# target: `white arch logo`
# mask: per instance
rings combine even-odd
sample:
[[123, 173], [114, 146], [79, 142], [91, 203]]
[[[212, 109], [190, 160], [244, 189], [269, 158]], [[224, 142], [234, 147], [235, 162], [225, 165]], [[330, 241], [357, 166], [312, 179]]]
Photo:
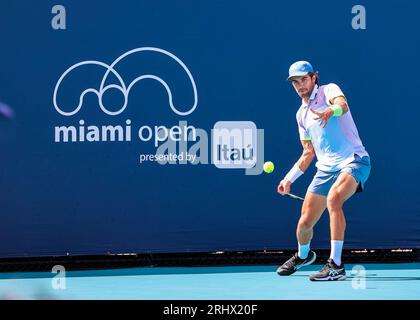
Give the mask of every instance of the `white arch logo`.
[[[82, 107], [85, 94], [92, 92], [96, 94], [98, 98], [99, 105], [103, 112], [109, 115], [114, 116], [121, 114], [126, 108], [128, 104], [128, 99], [130, 91], [135, 84], [140, 81], [146, 79], [153, 79], [161, 83], [166, 89], [168, 96], [168, 101], [171, 108], [175, 113], [181, 116], [186, 116], [190, 114], [196, 109], [198, 102], [198, 96], [195, 82], [191, 73], [185, 64], [177, 57], [171, 53], [160, 48], [148, 47], [142, 47], [128, 51], [116, 59], [111, 65], [98, 61], [83, 61], [73, 65], [64, 72], [59, 79], [55, 87], [53, 97], [53, 104], [58, 113], [64, 116], [71, 116], [79, 112]], [[193, 89], [194, 99], [193, 105], [186, 111], [181, 111], [173, 104], [172, 93], [170, 88], [164, 80], [157, 76], [148, 74], [139, 76], [135, 79], [127, 86], [120, 75], [115, 69], [115, 66], [126, 57], [135, 53], [148, 51], [157, 52], [168, 56], [177, 62], [182, 67], [189, 77]], [[68, 112], [62, 110], [57, 103], [57, 96], [61, 83], [70, 72], [84, 65], [97, 65], [106, 69], [100, 85], [98, 89], [92, 88], [88, 88], [81, 93], [78, 106], [72, 111]], [[104, 105], [102, 99], [105, 92], [110, 89], [117, 89], [124, 95], [124, 102], [121, 108], [116, 111], [109, 111]], [[106, 81], [110, 72], [118, 79], [118, 84], [112, 84], [105, 86]]]

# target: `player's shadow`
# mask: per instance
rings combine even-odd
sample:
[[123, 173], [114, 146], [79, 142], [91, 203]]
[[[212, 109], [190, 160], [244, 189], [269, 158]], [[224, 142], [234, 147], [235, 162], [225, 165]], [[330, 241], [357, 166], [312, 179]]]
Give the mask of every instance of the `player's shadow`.
[[357, 279], [363, 280], [363, 279], [371, 281], [420, 281], [420, 277], [378, 277], [374, 276], [356, 277], [349, 276], [346, 278], [350, 280]]
[[[345, 281], [352, 281], [356, 279], [358, 280], [377, 281], [420, 281], [420, 277], [408, 277], [388, 276], [390, 277], [382, 276], [378, 276], [375, 274], [369, 274], [362, 277], [363, 276], [355, 276], [347, 275], [347, 277]], [[294, 275], [294, 277], [307, 277], [310, 275]], [[330, 281], [324, 281], [327, 282], [332, 282]]]

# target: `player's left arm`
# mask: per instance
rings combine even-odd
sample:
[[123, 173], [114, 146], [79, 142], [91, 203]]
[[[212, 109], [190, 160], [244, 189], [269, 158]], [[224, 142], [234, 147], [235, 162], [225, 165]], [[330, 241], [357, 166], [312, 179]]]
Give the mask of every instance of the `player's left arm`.
[[337, 96], [329, 101], [331, 105], [340, 105], [342, 109], [342, 115], [343, 115], [348, 112], [349, 108], [347, 102], [347, 98], [346, 100], [345, 96]]
[[331, 118], [331, 117], [336, 116], [341, 116], [348, 112], [349, 108], [347, 102], [347, 101], [344, 95], [341, 95], [330, 99], [329, 104], [330, 102], [330, 106], [323, 111], [321, 112], [314, 111], [311, 107], [311, 111], [318, 117], [313, 118], [316, 120], [320, 120], [320, 126], [325, 127]]

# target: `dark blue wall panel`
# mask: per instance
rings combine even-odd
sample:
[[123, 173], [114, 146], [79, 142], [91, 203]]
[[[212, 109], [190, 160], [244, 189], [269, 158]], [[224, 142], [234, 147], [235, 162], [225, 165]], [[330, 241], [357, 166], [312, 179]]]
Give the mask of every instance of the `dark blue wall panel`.
[[[1, 1], [0, 10], [0, 100], [13, 107], [17, 117], [10, 122], [0, 118], [0, 257], [131, 252], [172, 252], [234, 250], [287, 249], [296, 247], [295, 228], [300, 212], [300, 203], [276, 194], [276, 185], [301, 154], [295, 116], [300, 100], [286, 79], [289, 65], [296, 60], [310, 60], [319, 71], [321, 83], [337, 82], [346, 95], [362, 140], [371, 156], [372, 170], [364, 193], [357, 195], [344, 205], [347, 221], [346, 248], [375, 248], [420, 247], [419, 148], [419, 46], [418, 37], [420, 4], [416, 1], [299, 1], [128, 1], [61, 1], [67, 12], [67, 30], [54, 30], [51, 25], [53, 1]], [[67, 117], [57, 113], [53, 103], [54, 87], [66, 69], [80, 61], [95, 60], [110, 64], [119, 56], [141, 46], [161, 48], [173, 54], [185, 63], [195, 80], [198, 96], [198, 107], [188, 116], [177, 115], [169, 106], [167, 92], [161, 83], [151, 79], [138, 82], [130, 93], [128, 106], [123, 113], [113, 116], [104, 113], [98, 106], [98, 100], [92, 92], [85, 96], [83, 107], [77, 114]], [[247, 175], [241, 169], [220, 169], [212, 164], [175, 164], [161, 165], [155, 162], [138, 163], [140, 154], [153, 154], [157, 149], [152, 142], [140, 142], [135, 130], [144, 125], [172, 127], [182, 121], [209, 133], [217, 121], [251, 121], [264, 131], [264, 159], [274, 161], [276, 168], [273, 174]], [[148, 52], [127, 57], [118, 68], [127, 83], [143, 74], [155, 74], [165, 79], [172, 90], [174, 102], [184, 112], [195, 103], [191, 84], [183, 69], [167, 56]], [[54, 127], [76, 125], [83, 119], [87, 125], [124, 125], [127, 119], [131, 120], [132, 140], [128, 142], [90, 142], [58, 143], [54, 141]], [[87, 66], [72, 73], [60, 92], [60, 100], [69, 112], [83, 90], [99, 86], [104, 73], [100, 67]], [[317, 226], [313, 246], [320, 248], [329, 248], [329, 223], [327, 211]], [[365, 5], [367, 15], [367, 30], [354, 30], [351, 25], [352, 7], [357, 4]], [[314, 165], [293, 186], [294, 192], [303, 196], [315, 170]], [[116, 89], [103, 99], [114, 112], [122, 98]], [[119, 83], [112, 76], [106, 84]], [[210, 160], [211, 140], [208, 150]]]

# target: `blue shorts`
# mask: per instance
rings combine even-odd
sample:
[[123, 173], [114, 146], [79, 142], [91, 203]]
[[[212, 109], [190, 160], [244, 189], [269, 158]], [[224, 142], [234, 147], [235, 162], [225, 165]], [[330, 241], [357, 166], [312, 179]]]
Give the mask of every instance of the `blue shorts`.
[[355, 154], [355, 160], [347, 165], [342, 169], [336, 172], [331, 172], [331, 173], [318, 170], [308, 188], [308, 191], [323, 196], [327, 196], [332, 186], [342, 172], [350, 173], [355, 179], [358, 184], [357, 192], [362, 192], [364, 188], [364, 185], [368, 178], [370, 173], [371, 167], [370, 158], [367, 156], [361, 157]]

